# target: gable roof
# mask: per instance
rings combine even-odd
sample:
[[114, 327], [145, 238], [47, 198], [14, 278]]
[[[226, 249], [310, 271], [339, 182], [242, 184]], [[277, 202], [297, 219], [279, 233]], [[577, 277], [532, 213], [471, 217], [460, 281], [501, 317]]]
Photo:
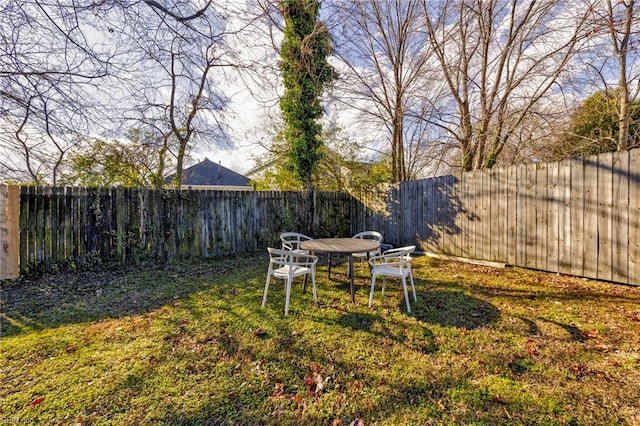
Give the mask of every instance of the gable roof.
[[[183, 170], [183, 176], [182, 185], [206, 185], [229, 186], [245, 186], [249, 184], [250, 179], [223, 166], [215, 163], [206, 158], [201, 162]], [[173, 179], [174, 175], [165, 178], [165, 182], [168, 183]]]

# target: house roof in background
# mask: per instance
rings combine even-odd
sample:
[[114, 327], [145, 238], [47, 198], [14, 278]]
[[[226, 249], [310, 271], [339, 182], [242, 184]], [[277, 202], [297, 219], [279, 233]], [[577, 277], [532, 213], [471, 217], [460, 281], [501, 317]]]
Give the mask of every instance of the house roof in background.
[[[201, 162], [183, 170], [183, 176], [182, 185], [205, 185], [228, 186], [244, 186], [249, 184], [250, 179], [242, 175], [219, 164], [217, 164], [206, 158]], [[166, 178], [165, 182], [169, 183], [173, 179], [174, 175]]]

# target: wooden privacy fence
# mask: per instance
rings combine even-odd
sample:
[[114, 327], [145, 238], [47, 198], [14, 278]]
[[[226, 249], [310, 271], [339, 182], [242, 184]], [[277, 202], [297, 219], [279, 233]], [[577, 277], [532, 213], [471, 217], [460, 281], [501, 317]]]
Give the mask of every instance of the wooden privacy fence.
[[0, 186], [0, 242], [2, 249], [0, 278], [15, 276], [18, 256], [15, 247], [19, 240], [20, 271], [25, 272], [34, 268], [49, 270], [59, 265], [101, 261], [136, 262], [141, 260], [215, 256], [263, 249], [269, 245], [277, 245], [280, 231], [303, 230], [300, 220], [310, 208], [313, 213], [313, 236], [347, 236], [366, 229], [381, 230], [386, 242], [397, 246], [414, 244], [424, 251], [631, 284], [640, 284], [640, 149], [545, 164], [532, 164], [403, 183], [381, 191], [370, 191], [366, 199], [358, 201], [346, 194], [315, 193], [309, 205], [299, 192], [217, 191], [16, 187]]
[[24, 273], [34, 269], [49, 270], [60, 267], [114, 261], [118, 263], [134, 263], [147, 259], [199, 258], [252, 251], [279, 243], [279, 232], [303, 229], [299, 220], [310, 208], [314, 213], [318, 233], [322, 235], [346, 235], [350, 233], [349, 212], [349, 196], [345, 194], [315, 193], [311, 203], [305, 203], [300, 192], [266, 192], [191, 190], [158, 190], [123, 188], [22, 187], [20, 198], [20, 246], [20, 270]]
[[555, 163], [531, 164], [466, 173], [458, 177], [452, 176], [403, 183], [388, 192], [385, 214], [369, 214], [363, 217], [364, 227], [381, 230], [386, 236], [393, 236], [393, 244], [416, 244], [424, 251], [471, 259], [498, 262], [518, 266], [636, 285], [640, 284], [640, 148], [626, 152], [609, 153], [583, 159], [573, 159]]

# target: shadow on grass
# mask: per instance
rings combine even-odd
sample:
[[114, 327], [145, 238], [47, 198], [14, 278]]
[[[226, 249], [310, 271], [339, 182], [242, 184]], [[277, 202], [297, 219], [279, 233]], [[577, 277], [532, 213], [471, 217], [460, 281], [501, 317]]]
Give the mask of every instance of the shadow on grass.
[[2, 282], [0, 297], [2, 308], [0, 312], [0, 337], [13, 336], [32, 331], [37, 331], [69, 324], [90, 322], [147, 313], [178, 301], [200, 291], [214, 287], [216, 280], [241, 270], [246, 272], [251, 269], [247, 265], [261, 263], [261, 257], [257, 254], [238, 258], [220, 258], [196, 263], [160, 264], [151, 264], [138, 267], [126, 267], [107, 270], [52, 274], [32, 280], [26, 279]]
[[461, 291], [452, 290], [430, 289], [430, 290], [418, 292], [418, 301], [413, 303], [413, 308], [415, 317], [426, 323], [435, 324], [446, 327], [455, 327], [470, 330], [482, 327], [498, 320], [500, 316], [500, 311], [492, 304], [482, 299], [468, 295]]

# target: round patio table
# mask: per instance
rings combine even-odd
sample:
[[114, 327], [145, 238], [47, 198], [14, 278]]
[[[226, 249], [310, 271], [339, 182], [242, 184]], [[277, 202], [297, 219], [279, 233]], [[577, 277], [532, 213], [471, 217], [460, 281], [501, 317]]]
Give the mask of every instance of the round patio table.
[[[367, 253], [367, 260], [369, 257], [369, 253], [376, 250], [380, 247], [380, 243], [374, 240], [357, 238], [323, 238], [319, 239], [308, 240], [301, 243], [300, 248], [315, 253], [337, 254], [349, 255], [349, 269], [350, 287], [352, 302], [355, 302], [355, 296], [353, 258], [353, 253]], [[330, 275], [330, 259], [329, 261], [329, 277]]]

